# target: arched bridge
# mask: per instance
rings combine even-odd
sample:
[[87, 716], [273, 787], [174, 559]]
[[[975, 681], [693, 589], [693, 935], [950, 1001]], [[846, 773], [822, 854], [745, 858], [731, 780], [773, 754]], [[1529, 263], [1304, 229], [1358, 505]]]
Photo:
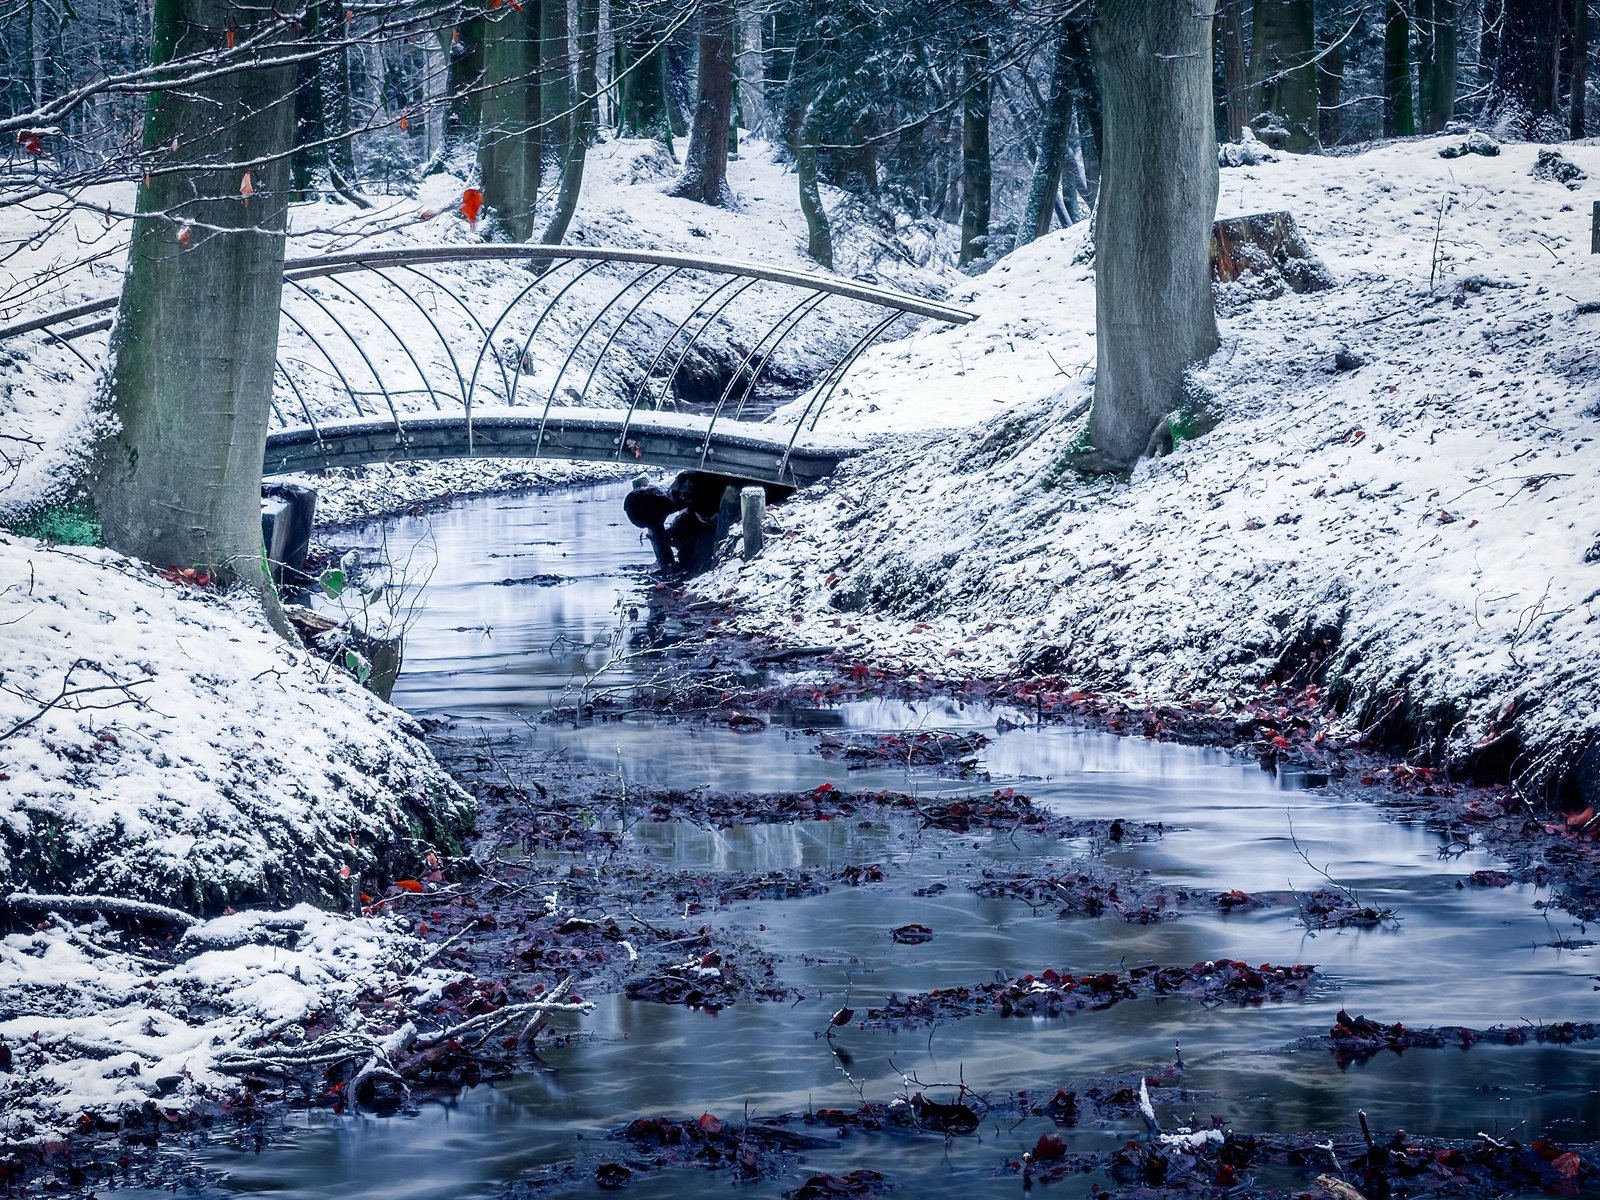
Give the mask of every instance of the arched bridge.
[[[965, 324], [973, 314], [922, 297], [837, 277], [732, 259], [605, 247], [479, 244], [354, 251], [286, 261], [277, 376], [264, 473], [270, 475], [394, 461], [476, 457], [561, 458], [697, 469], [793, 488], [824, 476], [858, 447], [815, 440], [816, 423], [850, 368], [865, 350], [904, 320]], [[95, 371], [87, 340], [109, 328], [117, 300], [109, 298], [0, 328], [0, 340], [36, 332]], [[802, 393], [784, 421], [758, 420], [775, 389]], [[429, 269], [454, 263], [449, 278]]]

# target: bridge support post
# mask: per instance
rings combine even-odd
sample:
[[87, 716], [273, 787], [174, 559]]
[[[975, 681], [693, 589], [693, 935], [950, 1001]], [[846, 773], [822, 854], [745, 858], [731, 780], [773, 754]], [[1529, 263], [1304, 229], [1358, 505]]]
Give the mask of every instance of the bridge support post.
[[757, 486], [747, 486], [740, 490], [740, 506], [743, 540], [743, 557], [748, 560], [759, 553], [763, 544], [763, 524], [766, 502], [766, 493], [764, 488]]

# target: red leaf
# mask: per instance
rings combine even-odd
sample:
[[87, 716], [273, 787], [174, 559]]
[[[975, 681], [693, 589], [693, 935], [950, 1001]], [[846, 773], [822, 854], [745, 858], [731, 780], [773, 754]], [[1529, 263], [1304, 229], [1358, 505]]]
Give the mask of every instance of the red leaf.
[[484, 199], [482, 190], [475, 188], [467, 188], [463, 193], [460, 211], [474, 229], [482, 207]]
[[254, 186], [251, 171], [245, 171], [242, 178], [239, 191], [243, 201], [247, 204], [254, 191]]
[[395, 881], [394, 887], [406, 892], [419, 894], [425, 891], [424, 885], [416, 879], [400, 879]]
[[1582, 1161], [1576, 1153], [1568, 1152], [1562, 1154], [1553, 1160], [1551, 1164], [1554, 1170], [1565, 1178], [1570, 1179], [1576, 1178], [1581, 1171], [1583, 1166]]
[[710, 1136], [722, 1132], [724, 1124], [720, 1119], [707, 1112], [698, 1119], [699, 1128]]
[[234, 30], [230, 29], [225, 32], [225, 45], [228, 50], [232, 50], [235, 46], [236, 35]]

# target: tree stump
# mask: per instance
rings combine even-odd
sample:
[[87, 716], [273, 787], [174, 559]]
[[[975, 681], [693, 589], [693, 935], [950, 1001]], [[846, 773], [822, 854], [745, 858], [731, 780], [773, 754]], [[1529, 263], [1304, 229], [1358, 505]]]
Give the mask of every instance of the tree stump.
[[1287, 292], [1302, 294], [1335, 287], [1335, 279], [1305, 241], [1290, 213], [1279, 211], [1219, 219], [1213, 223], [1211, 245], [1211, 273], [1219, 311], [1235, 311], [1257, 300], [1278, 298]]

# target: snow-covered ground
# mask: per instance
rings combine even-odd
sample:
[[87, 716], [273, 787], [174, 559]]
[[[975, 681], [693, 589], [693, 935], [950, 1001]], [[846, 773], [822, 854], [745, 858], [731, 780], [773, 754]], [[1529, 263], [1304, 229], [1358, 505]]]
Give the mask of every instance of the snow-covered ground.
[[349, 674], [285, 642], [269, 630], [247, 596], [234, 602], [164, 578], [105, 550], [44, 547], [32, 539], [0, 534], [0, 882], [0, 889], [89, 892], [159, 901], [196, 911], [245, 902], [347, 899], [348, 877], [385, 879], [459, 840], [468, 820], [467, 799], [432, 758], [415, 723], [358, 686]]
[[232, 1094], [238, 1081], [218, 1069], [223, 1057], [262, 1039], [282, 1048], [304, 1043], [308, 1029], [357, 1041], [387, 1030], [357, 1004], [386, 996], [417, 1005], [461, 976], [425, 966], [425, 946], [388, 919], [344, 920], [303, 904], [278, 914], [240, 913], [197, 924], [185, 931], [170, 964], [119, 946], [117, 935], [102, 924], [77, 928], [62, 922], [0, 938], [0, 1043], [9, 1053], [10, 1069], [0, 1075], [0, 1147], [60, 1138], [85, 1113], [111, 1121], [152, 1101], [176, 1119], [205, 1101], [220, 1102]]
[[1338, 282], [1336, 289], [1249, 304], [1221, 320], [1223, 346], [1199, 378], [1223, 414], [1221, 426], [1119, 483], [1084, 480], [1060, 465], [1093, 387], [1093, 275], [1081, 260], [1082, 229], [1061, 230], [1012, 255], [952, 299], [982, 314], [965, 328], [925, 331], [868, 355], [823, 420], [823, 428], [897, 436], [773, 515], [782, 532], [754, 563], [730, 562], [700, 585], [708, 596], [737, 588], [738, 623], [953, 677], [1042, 669], [1140, 700], [1235, 697], [1267, 679], [1311, 637], [1334, 639], [1330, 674], [1366, 724], [1399, 715], [1419, 738], [1446, 742], [1458, 759], [1517, 735], [1512, 773], [1532, 789], [1549, 785], [1600, 725], [1599, 545], [1600, 305], [1600, 260], [1590, 255], [1591, 205], [1600, 194], [1600, 145], [1561, 147], [1590, 176], [1571, 187], [1532, 176], [1537, 147], [1508, 144], [1498, 157], [1440, 158], [1459, 137], [1397, 143], [1348, 157], [1301, 157], [1222, 171], [1221, 215], [1287, 209]]

